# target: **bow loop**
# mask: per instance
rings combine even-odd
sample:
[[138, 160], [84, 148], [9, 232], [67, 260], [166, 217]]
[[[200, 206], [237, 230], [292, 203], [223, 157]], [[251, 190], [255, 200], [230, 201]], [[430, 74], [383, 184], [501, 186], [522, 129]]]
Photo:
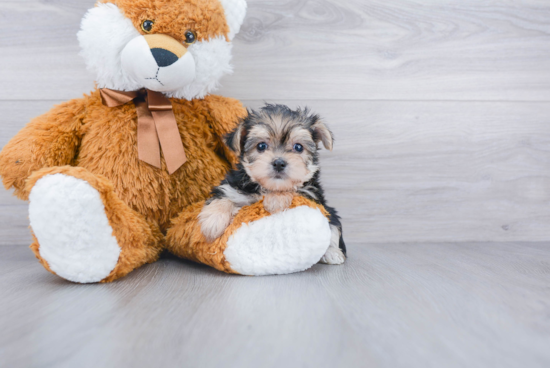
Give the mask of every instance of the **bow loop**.
[[100, 92], [103, 104], [108, 107], [118, 107], [133, 101], [136, 107], [138, 118], [138, 149], [139, 159], [158, 168], [161, 168], [161, 161], [159, 143], [162, 148], [167, 168], [171, 175], [182, 166], [187, 160], [180, 133], [170, 100], [161, 93], [145, 89], [131, 92], [119, 91], [103, 88]]
[[148, 106], [151, 111], [166, 111], [173, 110], [173, 109], [172, 105], [169, 99], [165, 97], [162, 93], [152, 91], [148, 91]]
[[116, 107], [121, 106], [133, 100], [139, 96], [138, 92], [129, 92], [119, 91], [107, 89], [100, 89], [100, 95], [102, 99], [103, 104], [108, 107]]

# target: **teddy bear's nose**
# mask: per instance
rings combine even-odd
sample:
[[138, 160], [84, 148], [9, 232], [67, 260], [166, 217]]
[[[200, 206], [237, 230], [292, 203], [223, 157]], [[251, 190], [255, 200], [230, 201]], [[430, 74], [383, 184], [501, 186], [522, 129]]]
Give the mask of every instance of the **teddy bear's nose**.
[[152, 54], [159, 67], [165, 67], [169, 66], [173, 64], [179, 60], [178, 56], [172, 52], [165, 49], [159, 48], [155, 48], [151, 49]]
[[167, 67], [175, 63], [187, 53], [187, 48], [182, 43], [167, 35], [161, 34], [152, 34], [143, 36], [148, 45], [153, 56], [156, 62], [159, 67]]

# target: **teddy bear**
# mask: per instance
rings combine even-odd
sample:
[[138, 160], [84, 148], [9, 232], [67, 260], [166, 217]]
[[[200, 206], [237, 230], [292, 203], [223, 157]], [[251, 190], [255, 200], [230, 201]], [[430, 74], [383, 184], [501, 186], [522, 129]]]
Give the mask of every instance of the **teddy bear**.
[[33, 238], [32, 251], [47, 270], [71, 282], [82, 283], [113, 282], [145, 264], [155, 262], [164, 251], [229, 273], [255, 276], [293, 273], [308, 269], [320, 260], [329, 247], [331, 235], [326, 209], [302, 197], [295, 197], [289, 210], [272, 216], [258, 203], [241, 209], [223, 235], [209, 243], [201, 233], [197, 218], [212, 189], [236, 162], [235, 154], [224, 145], [224, 136], [234, 130], [247, 111], [238, 100], [210, 94], [218, 87], [221, 77], [231, 72], [232, 41], [242, 25], [246, 11], [245, 0], [100, 0], [84, 16], [78, 38], [87, 67], [96, 76], [96, 89], [87, 95], [61, 104], [29, 123], [0, 152], [0, 175], [6, 188], [14, 188], [14, 195], [29, 202], [29, 219]]

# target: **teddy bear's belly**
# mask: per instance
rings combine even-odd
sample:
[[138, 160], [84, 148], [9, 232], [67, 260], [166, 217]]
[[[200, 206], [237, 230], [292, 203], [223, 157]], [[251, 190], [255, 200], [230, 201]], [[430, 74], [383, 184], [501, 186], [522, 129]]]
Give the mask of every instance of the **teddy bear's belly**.
[[228, 162], [219, 156], [206, 145], [202, 147], [185, 147], [188, 161], [171, 176], [166, 169], [163, 158], [161, 170], [139, 160], [137, 156], [137, 150], [130, 148], [126, 150], [116, 146], [112, 150], [88, 149], [82, 149], [77, 161], [77, 165], [85, 168], [92, 173], [106, 177], [111, 181], [118, 196], [133, 209], [145, 216], [148, 220], [157, 223], [163, 231], [167, 230], [171, 219], [175, 217], [186, 207], [194, 203], [204, 200], [208, 197], [213, 186], [217, 185], [222, 180], [230, 166]]

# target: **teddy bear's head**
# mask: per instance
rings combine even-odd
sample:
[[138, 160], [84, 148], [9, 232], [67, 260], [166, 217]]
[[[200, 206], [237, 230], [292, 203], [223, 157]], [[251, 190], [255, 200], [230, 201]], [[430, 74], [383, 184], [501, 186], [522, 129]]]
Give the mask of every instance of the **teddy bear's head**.
[[144, 88], [163, 93], [169, 97], [188, 99], [201, 98], [210, 93], [217, 87], [222, 76], [232, 71], [231, 63], [231, 42], [241, 27], [246, 11], [246, 0], [99, 0], [95, 7], [89, 10], [83, 19], [78, 37], [87, 68], [96, 74], [96, 81], [99, 87], [123, 91], [134, 91]]

